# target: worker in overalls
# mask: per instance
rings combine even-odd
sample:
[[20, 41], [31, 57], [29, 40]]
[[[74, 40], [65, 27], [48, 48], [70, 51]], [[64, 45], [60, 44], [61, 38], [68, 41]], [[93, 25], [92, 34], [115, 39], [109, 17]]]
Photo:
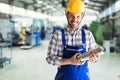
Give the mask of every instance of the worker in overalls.
[[84, 4], [82, 0], [69, 0], [68, 5], [67, 3], [66, 13], [66, 17], [68, 22], [68, 26], [65, 28], [61, 30], [55, 32], [51, 38], [48, 49], [48, 51], [46, 59], [49, 64], [57, 65], [58, 67], [57, 73], [55, 77], [55, 80], [90, 80], [89, 76], [89, 72], [88, 63], [89, 61], [94, 62], [98, 61], [100, 57], [99, 55], [95, 54], [96, 53], [95, 51], [91, 51], [89, 56], [89, 60], [85, 61], [79, 61], [75, 58], [79, 55], [81, 55], [88, 51], [96, 48], [96, 43], [92, 34], [89, 30], [82, 29], [79, 25], [81, 21], [84, 16], [85, 11], [84, 8]]

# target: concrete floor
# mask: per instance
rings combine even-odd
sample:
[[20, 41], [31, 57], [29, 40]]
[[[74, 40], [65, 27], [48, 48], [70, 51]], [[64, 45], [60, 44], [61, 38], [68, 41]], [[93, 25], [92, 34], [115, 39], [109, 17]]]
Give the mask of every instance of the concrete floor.
[[[42, 45], [33, 48], [28, 50], [22, 50], [18, 47], [13, 47], [12, 56], [13, 58], [11, 64], [6, 64], [3, 69], [2, 67], [0, 70], [0, 80], [54, 80], [54, 75], [55, 77], [57, 67], [48, 64], [45, 59], [47, 51], [48, 42], [46, 39], [45, 41], [41, 41]], [[89, 68], [90, 66], [90, 72], [91, 80], [120, 80], [120, 53], [116, 53], [118, 54], [106, 54], [102, 56], [99, 62], [95, 63], [90, 63]], [[8, 51], [7, 49], [6, 52]]]

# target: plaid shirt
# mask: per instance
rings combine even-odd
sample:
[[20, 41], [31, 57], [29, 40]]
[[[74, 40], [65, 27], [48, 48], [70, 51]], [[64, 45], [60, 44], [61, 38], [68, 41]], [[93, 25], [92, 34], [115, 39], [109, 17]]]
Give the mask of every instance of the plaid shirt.
[[[46, 59], [49, 64], [57, 65], [60, 64], [61, 58], [62, 60], [64, 45], [63, 47], [62, 39], [62, 35], [61, 31], [56, 31], [53, 35], [50, 41], [49, 45]], [[78, 30], [74, 31], [71, 31], [68, 27], [64, 29], [66, 42], [67, 45], [76, 46], [82, 45], [81, 31], [80, 28]], [[92, 49], [96, 48], [96, 43], [92, 34], [89, 30], [85, 30], [85, 36], [86, 42], [85, 46], [86, 44], [86, 49], [87, 51]]]

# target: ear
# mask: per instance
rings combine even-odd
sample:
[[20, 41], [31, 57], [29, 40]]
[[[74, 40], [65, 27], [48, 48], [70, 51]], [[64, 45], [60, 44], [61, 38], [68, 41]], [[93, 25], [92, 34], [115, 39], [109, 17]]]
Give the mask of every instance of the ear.
[[66, 18], [68, 19], [69, 12], [65, 12]]
[[81, 14], [83, 15], [82, 18], [83, 18], [85, 14], [85, 12]]
[[70, 12], [65, 12], [66, 17], [69, 13]]

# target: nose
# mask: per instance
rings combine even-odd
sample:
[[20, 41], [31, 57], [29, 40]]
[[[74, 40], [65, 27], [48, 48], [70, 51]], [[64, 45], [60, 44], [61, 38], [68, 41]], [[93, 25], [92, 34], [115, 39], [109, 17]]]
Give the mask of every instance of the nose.
[[77, 17], [75, 16], [73, 16], [73, 21], [77, 21]]

